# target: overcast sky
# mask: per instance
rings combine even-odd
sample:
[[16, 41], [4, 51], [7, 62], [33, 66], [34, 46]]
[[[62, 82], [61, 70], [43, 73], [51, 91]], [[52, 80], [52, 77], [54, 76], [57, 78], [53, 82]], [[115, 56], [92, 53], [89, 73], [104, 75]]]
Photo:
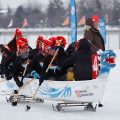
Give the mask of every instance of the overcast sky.
[[[11, 8], [15, 8], [22, 4], [28, 3], [28, 1], [31, 2], [32, 1], [36, 2], [40, 2], [44, 4], [45, 5], [47, 5], [49, 0], [0, 0], [2, 5], [2, 8], [7, 8], [7, 6], [10, 6]], [[61, 0], [65, 2], [63, 3], [68, 3], [69, 0]]]
[[[35, 2], [38, 1], [42, 2], [43, 4], [48, 4], [48, 1], [50, 0], [0, 0], [3, 8], [7, 8], [7, 6], [10, 6], [11, 8], [15, 8], [22, 4], [23, 4], [33, 1]], [[44, 1], [45, 2], [43, 2], [43, 1]]]

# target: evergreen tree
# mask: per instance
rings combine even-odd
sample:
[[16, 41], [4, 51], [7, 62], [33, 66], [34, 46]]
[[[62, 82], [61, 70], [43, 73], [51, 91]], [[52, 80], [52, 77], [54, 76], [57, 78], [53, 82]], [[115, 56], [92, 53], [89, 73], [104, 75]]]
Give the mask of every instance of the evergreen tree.
[[65, 19], [65, 15], [66, 13], [65, 9], [63, 5], [63, 2], [60, 0], [51, 0], [48, 6], [47, 12], [47, 16], [48, 20], [46, 20], [50, 22], [49, 23], [48, 22], [49, 26], [54, 27], [60, 26], [64, 19]]
[[16, 11], [14, 17], [14, 26], [17, 27], [22, 27], [22, 22], [24, 18], [24, 10], [22, 5], [20, 6], [16, 9]]

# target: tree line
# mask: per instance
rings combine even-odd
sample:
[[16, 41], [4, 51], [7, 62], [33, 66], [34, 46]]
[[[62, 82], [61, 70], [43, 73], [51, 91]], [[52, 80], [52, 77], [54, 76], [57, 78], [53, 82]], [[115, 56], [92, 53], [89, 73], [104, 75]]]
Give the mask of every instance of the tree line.
[[[46, 9], [44, 10], [42, 9], [44, 9], [41, 3], [37, 3], [37, 5], [33, 7], [29, 4], [25, 6], [23, 5], [18, 6], [14, 12], [13, 9], [9, 7], [7, 9], [7, 13], [5, 14], [1, 14], [0, 12], [0, 28], [7, 28], [8, 25], [11, 19], [13, 19], [13, 26], [11, 27], [22, 27], [22, 22], [24, 18], [26, 18], [28, 22], [28, 27], [33, 27], [31, 28], [38, 27], [62, 27], [62, 23], [69, 15], [69, 2], [66, 8], [64, 4], [62, 1], [63, 0], [50, 0], [48, 5]], [[120, 25], [120, 13], [119, 15], [120, 7], [120, 1], [118, 0], [79, 0], [76, 3], [77, 21], [83, 16], [84, 16], [87, 18], [93, 15], [96, 15], [104, 17], [108, 25]]]

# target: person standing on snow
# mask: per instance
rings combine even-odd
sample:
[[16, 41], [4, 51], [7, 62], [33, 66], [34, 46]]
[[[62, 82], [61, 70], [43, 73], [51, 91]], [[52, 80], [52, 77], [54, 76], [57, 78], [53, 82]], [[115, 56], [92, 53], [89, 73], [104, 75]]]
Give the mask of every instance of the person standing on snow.
[[86, 23], [86, 28], [84, 34], [84, 38], [85, 38], [90, 42], [91, 48], [93, 54], [96, 53], [98, 53], [96, 52], [100, 50], [104, 51], [105, 49], [104, 41], [98, 29], [98, 24], [99, 20], [98, 16], [92, 16], [92, 18], [88, 18], [85, 23]]
[[[86, 28], [85, 32], [84, 33], [84, 37], [90, 42], [92, 54], [96, 54], [98, 50], [99, 51], [104, 51], [105, 50], [105, 46], [104, 41], [98, 29], [98, 24], [99, 20], [98, 16], [94, 15], [94, 16], [91, 17], [93, 18], [88, 18], [85, 23], [87, 27]], [[99, 105], [99, 107], [102, 107], [103, 106], [100, 102]]]

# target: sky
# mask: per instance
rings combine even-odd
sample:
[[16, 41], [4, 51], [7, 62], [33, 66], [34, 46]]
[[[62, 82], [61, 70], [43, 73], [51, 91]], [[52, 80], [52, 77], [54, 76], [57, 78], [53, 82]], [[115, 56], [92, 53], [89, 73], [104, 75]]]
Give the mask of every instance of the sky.
[[2, 5], [2, 8], [7, 8], [7, 6], [10, 6], [11, 8], [15, 8], [22, 4], [26, 4], [27, 2], [38, 1], [42, 2], [44, 4], [48, 4], [49, 0], [44, 0], [44, 3], [43, 0], [0, 0]]
[[[32, 1], [36, 2], [34, 1], [39, 2], [40, 2], [45, 5], [47, 5], [50, 0], [0, 0], [2, 5], [2, 8], [7, 8], [7, 6], [10, 6], [11, 8], [15, 8], [22, 4], [24, 4], [28, 2], [34, 2]], [[65, 3], [66, 3], [70, 0], [61, 0]]]

